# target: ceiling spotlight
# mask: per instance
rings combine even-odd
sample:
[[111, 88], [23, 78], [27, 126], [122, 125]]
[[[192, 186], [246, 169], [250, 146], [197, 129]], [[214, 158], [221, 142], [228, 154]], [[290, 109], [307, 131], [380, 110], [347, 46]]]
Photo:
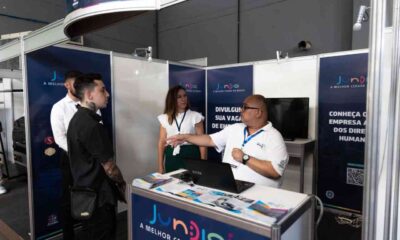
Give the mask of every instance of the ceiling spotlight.
[[359, 10], [356, 22], [355, 23], [353, 26], [353, 31], [357, 31], [361, 30], [362, 26], [362, 22], [364, 22], [368, 21], [369, 17], [367, 10], [370, 8], [364, 5], [361, 5], [359, 9]]
[[311, 49], [312, 45], [310, 41], [303, 40], [298, 43], [298, 48], [303, 51], [306, 51]]
[[143, 57], [147, 58], [148, 61], [152, 61], [152, 47], [150, 46], [146, 48], [136, 48], [132, 54], [135, 57]]

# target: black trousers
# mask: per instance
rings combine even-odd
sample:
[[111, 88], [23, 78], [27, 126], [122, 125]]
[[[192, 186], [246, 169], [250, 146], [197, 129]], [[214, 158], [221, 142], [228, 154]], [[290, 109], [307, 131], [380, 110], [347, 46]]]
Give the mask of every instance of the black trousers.
[[74, 221], [71, 215], [71, 205], [70, 192], [70, 188], [73, 184], [73, 180], [71, 172], [69, 160], [67, 152], [66, 152], [61, 149], [60, 164], [62, 178], [61, 183], [62, 187], [61, 206], [61, 220], [63, 236], [63, 240], [74, 240]]
[[116, 210], [115, 205], [107, 204], [95, 210], [92, 217], [88, 220], [82, 221], [82, 230], [79, 236], [79, 240], [115, 240], [116, 236]]

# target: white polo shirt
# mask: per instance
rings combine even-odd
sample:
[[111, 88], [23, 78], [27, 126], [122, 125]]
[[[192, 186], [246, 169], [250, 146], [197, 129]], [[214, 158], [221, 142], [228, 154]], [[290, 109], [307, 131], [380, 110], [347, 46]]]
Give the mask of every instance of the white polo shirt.
[[287, 164], [289, 158], [284, 141], [281, 135], [272, 125], [269, 121], [268, 124], [263, 127], [261, 132], [252, 138], [242, 147], [244, 140], [244, 130], [247, 126], [243, 123], [239, 123], [228, 126], [219, 132], [209, 135], [216, 146], [216, 151], [221, 152], [225, 149], [223, 157], [223, 162], [231, 164], [235, 179], [247, 181], [267, 186], [276, 187], [280, 187], [281, 182], [281, 178], [277, 179], [278, 180], [268, 178], [258, 173], [247, 166], [233, 159], [232, 154], [233, 147], [241, 149], [244, 153], [260, 160], [270, 161], [275, 171], [282, 176]]
[[[180, 125], [180, 134], [196, 134], [196, 132], [195, 125], [200, 122], [204, 120], [204, 118], [201, 113], [194, 111], [190, 110], [186, 110], [186, 114], [182, 113], [178, 113], [176, 117], [176, 122], [174, 119], [172, 123], [173, 124], [169, 124], [167, 114], [162, 114], [157, 117], [162, 127], [166, 128], [167, 138], [175, 135], [179, 134], [178, 128], [177, 125]], [[186, 142], [182, 144], [186, 145], [190, 143]]]
[[65, 97], [53, 105], [50, 116], [52, 130], [55, 141], [57, 145], [65, 151], [68, 152], [66, 133], [67, 135], [68, 126], [70, 121], [74, 115], [77, 111], [76, 105], [79, 104], [79, 101], [76, 102], [67, 95]]
[[[76, 105], [81, 104], [78, 100], [76, 102], [67, 95], [66, 96], [53, 105], [50, 116], [50, 121], [54, 139], [57, 145], [65, 151], [68, 152], [67, 137], [66, 138], [69, 123], [72, 118], [77, 111]], [[101, 116], [100, 109], [96, 113]]]

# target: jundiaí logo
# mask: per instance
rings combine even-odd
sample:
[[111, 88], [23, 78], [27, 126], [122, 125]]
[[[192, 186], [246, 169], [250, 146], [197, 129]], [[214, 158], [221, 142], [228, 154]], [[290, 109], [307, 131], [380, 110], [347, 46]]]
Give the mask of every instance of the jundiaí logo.
[[227, 93], [236, 92], [234, 93], [241, 92], [245, 92], [245, 89], [240, 87], [239, 83], [233, 83], [229, 82], [227, 83], [218, 83], [216, 87], [214, 88], [213, 92], [216, 93]]
[[186, 82], [182, 81], [183, 82], [179, 82], [179, 85], [185, 88], [188, 93], [200, 93], [202, 92], [201, 88], [200, 90], [198, 84], [195, 84], [190, 82]]
[[222, 84], [218, 83], [216, 90], [226, 90], [239, 89], [240, 87], [240, 85], [236, 83], [235, 84], [231, 83]]
[[53, 81], [53, 82], [58, 80], [62, 81], [62, 78], [58, 75], [57, 74], [57, 73], [54, 69], [52, 76], [51, 81]]
[[193, 84], [189, 82], [180, 82], [179, 85], [182, 86], [187, 90], [197, 89], [198, 88], [197, 84]]
[[339, 75], [334, 85], [331, 85], [330, 88], [361, 88], [366, 86], [367, 78], [367, 77], [363, 75], [357, 76], [347, 76]]
[[50, 77], [50, 81], [44, 82], [43, 81], [43, 85], [54, 86], [62, 86], [64, 85], [63, 80], [63, 79], [59, 74], [58, 75], [56, 70], [55, 70], [51, 72]]
[[200, 227], [196, 221], [190, 220], [188, 223], [174, 217], [168, 216], [162, 216], [160, 212], [157, 212], [157, 206], [155, 203], [153, 206], [153, 214], [152, 218], [149, 222], [150, 225], [156, 225], [157, 223], [164, 227], [168, 228], [173, 231], [182, 233], [187, 236], [190, 237], [189, 240], [234, 240], [234, 233], [228, 233], [226, 237], [214, 232], [209, 232], [204, 228]]

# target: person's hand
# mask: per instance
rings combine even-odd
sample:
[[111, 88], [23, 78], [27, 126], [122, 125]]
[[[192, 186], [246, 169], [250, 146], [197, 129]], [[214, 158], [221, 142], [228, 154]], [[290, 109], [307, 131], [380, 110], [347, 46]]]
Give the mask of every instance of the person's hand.
[[158, 173], [163, 174], [165, 173], [164, 170], [163, 166], [160, 166], [158, 169]]
[[232, 155], [233, 159], [239, 162], [242, 162], [244, 153], [243, 152], [241, 149], [237, 148], [233, 148], [232, 153]]
[[166, 141], [167, 145], [171, 145], [172, 147], [176, 147], [176, 146], [181, 144], [185, 142], [186, 140], [186, 135], [184, 134], [177, 134], [179, 135], [175, 135], [168, 138], [167, 139]]

